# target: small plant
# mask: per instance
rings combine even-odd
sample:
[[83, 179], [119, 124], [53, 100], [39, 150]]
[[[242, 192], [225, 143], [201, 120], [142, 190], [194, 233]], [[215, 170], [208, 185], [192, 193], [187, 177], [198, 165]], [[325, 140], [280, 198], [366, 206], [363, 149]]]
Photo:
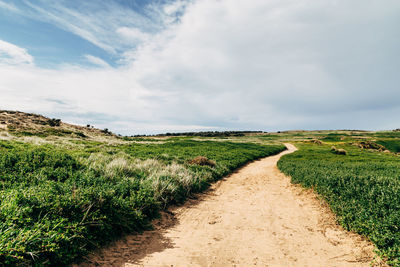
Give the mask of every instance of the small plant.
[[103, 128], [105, 129], [101, 130], [102, 133], [110, 135], [111, 134], [112, 134], [109, 130], [108, 128]]
[[308, 142], [315, 144], [320, 145], [324, 144], [323, 143], [323, 142], [317, 139], [313, 139]]
[[215, 161], [211, 160], [206, 157], [202, 156], [198, 156], [190, 160], [189, 161], [188, 163], [193, 165], [206, 166], [215, 167], [216, 163]]
[[84, 133], [80, 132], [75, 132], [76, 135], [80, 137], [85, 138], [87, 137]]
[[61, 122], [61, 120], [59, 119], [52, 118], [54, 119], [50, 119], [47, 121], [48, 125], [52, 126], [53, 127], [60, 126]]
[[386, 150], [384, 146], [371, 141], [362, 141], [354, 144], [360, 148], [365, 149], [371, 149], [375, 150], [382, 151]]
[[338, 149], [334, 146], [331, 147], [331, 152], [335, 154], [342, 155], [347, 155], [347, 151], [343, 149]]

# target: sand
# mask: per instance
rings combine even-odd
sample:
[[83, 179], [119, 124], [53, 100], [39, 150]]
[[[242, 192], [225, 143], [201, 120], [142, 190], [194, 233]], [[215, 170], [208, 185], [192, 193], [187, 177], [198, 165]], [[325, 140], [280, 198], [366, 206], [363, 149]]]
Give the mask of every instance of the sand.
[[275, 165], [281, 156], [296, 150], [293, 145], [287, 144], [288, 150], [278, 155], [265, 158], [251, 163], [215, 184], [207, 191], [188, 201], [184, 206], [172, 208], [162, 214], [162, 218], [154, 222], [155, 229], [139, 235], [130, 235], [89, 256], [83, 266], [257, 266], [369, 266], [374, 258], [374, 246], [364, 238], [356, 234], [345, 231], [335, 223], [335, 217], [324, 202], [311, 191], [290, 183], [290, 179], [281, 173]]

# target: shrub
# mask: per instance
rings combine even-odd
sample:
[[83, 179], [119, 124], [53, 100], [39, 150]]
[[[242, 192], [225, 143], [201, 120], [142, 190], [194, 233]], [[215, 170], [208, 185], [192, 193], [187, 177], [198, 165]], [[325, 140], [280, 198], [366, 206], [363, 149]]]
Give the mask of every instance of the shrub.
[[49, 119], [47, 122], [47, 124], [53, 127], [59, 126], [61, 125], [61, 121], [60, 119], [56, 119], [52, 118], [54, 119]]
[[331, 147], [331, 152], [335, 154], [342, 155], [347, 155], [347, 151], [343, 149], [338, 149], [334, 146]]
[[317, 139], [311, 139], [313, 140], [309, 140], [308, 142], [319, 145], [322, 145], [323, 143], [323, 142]]
[[202, 166], [206, 166], [215, 167], [216, 163], [215, 161], [211, 160], [206, 157], [202, 156], [198, 156], [188, 161], [189, 164]]
[[100, 131], [105, 134], [110, 135], [113, 133], [111, 132], [110, 132], [108, 128], [106, 128]]
[[359, 148], [366, 149], [371, 149], [375, 150], [384, 151], [385, 149], [385, 147], [384, 146], [374, 142], [370, 141], [361, 141], [353, 144], [359, 147]]

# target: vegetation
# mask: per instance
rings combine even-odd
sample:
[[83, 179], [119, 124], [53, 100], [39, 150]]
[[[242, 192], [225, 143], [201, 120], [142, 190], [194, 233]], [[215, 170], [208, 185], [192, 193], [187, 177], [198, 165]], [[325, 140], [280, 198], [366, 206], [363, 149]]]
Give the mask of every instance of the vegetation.
[[[208, 137], [228, 137], [233, 136], [237, 137], [244, 136], [247, 134], [257, 134], [264, 133], [261, 131], [205, 131], [201, 132], [190, 132], [172, 133], [158, 134], [154, 136], [189, 136]], [[136, 135], [133, 137], [145, 137], [148, 135]]]
[[188, 164], [193, 164], [202, 166], [206, 166], [215, 167], [216, 164], [215, 161], [209, 160], [208, 158], [201, 156], [197, 156], [196, 158], [189, 160]]
[[52, 118], [54, 119], [49, 119], [48, 122], [49, 125], [53, 127], [59, 126], [61, 125], [61, 121], [62, 120], [58, 119]]
[[383, 146], [390, 151], [396, 153], [400, 153], [400, 139], [394, 139], [396, 140], [390, 139], [381, 139], [383, 140], [378, 140], [377, 143]]
[[171, 133], [154, 136], [138, 136], [124, 137], [116, 136], [107, 129], [99, 130], [90, 125], [82, 126], [71, 125], [35, 114], [11, 111], [0, 111], [0, 265], [58, 265], [72, 262], [92, 249], [106, 243], [124, 233], [140, 231], [149, 227], [149, 221], [170, 204], [182, 203], [191, 194], [202, 191], [211, 183], [252, 160], [278, 153], [284, 149], [282, 142], [295, 142], [300, 150], [284, 157], [277, 163], [281, 170], [292, 177], [292, 181], [313, 189], [327, 201], [343, 226], [370, 238], [390, 264], [400, 267], [400, 156], [400, 130], [375, 132], [351, 130], [323, 131], [287, 131], [272, 133], [249, 131]]
[[331, 147], [331, 152], [335, 154], [342, 155], [347, 155], [347, 151], [343, 149], [339, 149], [334, 146]]
[[284, 173], [291, 176], [294, 183], [298, 183], [308, 188], [312, 188], [326, 200], [337, 215], [338, 220], [346, 229], [354, 231], [368, 237], [388, 260], [390, 264], [400, 266], [400, 158], [394, 155], [370, 150], [363, 150], [354, 146], [341, 144], [348, 152], [347, 156], [331, 153], [329, 145], [322, 145], [298, 144], [299, 150], [292, 154], [286, 155], [279, 161], [278, 166]]
[[[86, 142], [84, 147], [77, 145], [68, 150], [59, 146], [51, 145], [37, 145], [12, 141], [0, 141], [0, 262], [6, 265], [28, 264], [58, 265], [71, 262], [91, 249], [101, 245], [124, 233], [139, 231], [149, 227], [149, 221], [157, 215], [159, 210], [173, 203], [180, 203], [191, 194], [205, 189], [209, 183], [219, 178], [251, 160], [280, 152], [285, 148], [281, 145], [264, 146], [255, 144], [220, 142], [206, 142], [178, 140], [161, 144], [128, 144], [110, 145], [97, 142], [97, 146]], [[189, 163], [198, 156], [206, 157], [215, 166]]]

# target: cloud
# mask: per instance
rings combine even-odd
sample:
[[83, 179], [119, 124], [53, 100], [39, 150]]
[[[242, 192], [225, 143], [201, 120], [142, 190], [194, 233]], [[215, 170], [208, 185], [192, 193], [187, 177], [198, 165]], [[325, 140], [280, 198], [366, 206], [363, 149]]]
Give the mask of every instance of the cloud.
[[[398, 68], [400, 70], [400, 39], [396, 25], [400, 24], [399, 1], [387, 1], [384, 6], [378, 1], [356, 1], [266, 0], [247, 1], [243, 0], [200, 0], [186, 3], [183, 9], [179, 6], [169, 11], [161, 10], [162, 14], [182, 12], [178, 20], [171, 23], [165, 18], [154, 18], [159, 28], [153, 32], [136, 25], [124, 25], [115, 17], [118, 12], [92, 12], [86, 22], [81, 18], [84, 8], [79, 11], [79, 16], [70, 10], [52, 6], [48, 9], [54, 14], [65, 12], [64, 19], [78, 25], [101, 45], [110, 46], [110, 52], [120, 50], [124, 64], [116, 68], [85, 68], [77, 66], [68, 66], [55, 70], [27, 67], [0, 66], [0, 106], [55, 115], [71, 122], [87, 123], [125, 134], [147, 133], [201, 129], [221, 130], [226, 129], [278, 130], [291, 129], [338, 129], [343, 128], [382, 129], [399, 128], [400, 97]], [[130, 47], [125, 44], [134, 39], [142, 40], [140, 45]], [[44, 99], [60, 99], [63, 104]]]
[[95, 0], [76, 3], [72, 1], [56, 1], [51, 2], [43, 0], [39, 0], [34, 2], [24, 1], [25, 5], [25, 16], [51, 23], [62, 29], [75, 34], [110, 53], [116, 55], [140, 45], [142, 41], [146, 40], [148, 34], [154, 34], [164, 30], [166, 24], [172, 23], [178, 14], [179, 10], [183, 9], [183, 1], [179, 6], [168, 8], [170, 6], [174, 6], [177, 4], [149, 4], [139, 11], [129, 8], [114, 1], [105, 1]]
[[101, 67], [110, 67], [109, 64], [100, 58], [96, 57], [92, 55], [85, 55], [85, 58], [91, 63], [95, 65], [97, 65]]
[[19, 11], [17, 7], [16, 8], [13, 4], [2, 2], [4, 1], [0, 1], [0, 8], [5, 9], [9, 11], [17, 12]]
[[26, 49], [19, 47], [15, 45], [2, 40], [0, 40], [0, 64], [18, 65], [23, 64], [33, 65], [34, 61], [34, 58], [28, 53]]
[[146, 41], [149, 39], [149, 35], [143, 32], [139, 29], [135, 28], [122, 27], [117, 29], [117, 33], [121, 35], [121, 37], [132, 41], [135, 42], [141, 42]]
[[[394, 99], [400, 95], [398, 88], [399, 77], [396, 73], [399, 63], [392, 58], [399, 58], [399, 51], [394, 49], [400, 42], [393, 25], [397, 18], [399, 4], [392, 1], [391, 5], [383, 7], [375, 1], [368, 3], [360, 2], [330, 1], [322, 3], [311, 1], [241, 1], [211, 1], [203, 0], [187, 7], [185, 15], [181, 19], [182, 23], [173, 27], [149, 45], [136, 52], [136, 60], [133, 65], [136, 80], [143, 87], [169, 95], [169, 101], [163, 101], [164, 108], [174, 114], [174, 118], [188, 122], [201, 120], [231, 127], [262, 127], [276, 129], [281, 127], [306, 128], [347, 127], [356, 126], [366, 128], [384, 127], [377, 120], [369, 124], [357, 117], [349, 118], [347, 114], [366, 114], [373, 109], [384, 110], [389, 113], [400, 105]], [[339, 117], [329, 127], [329, 121]]]

